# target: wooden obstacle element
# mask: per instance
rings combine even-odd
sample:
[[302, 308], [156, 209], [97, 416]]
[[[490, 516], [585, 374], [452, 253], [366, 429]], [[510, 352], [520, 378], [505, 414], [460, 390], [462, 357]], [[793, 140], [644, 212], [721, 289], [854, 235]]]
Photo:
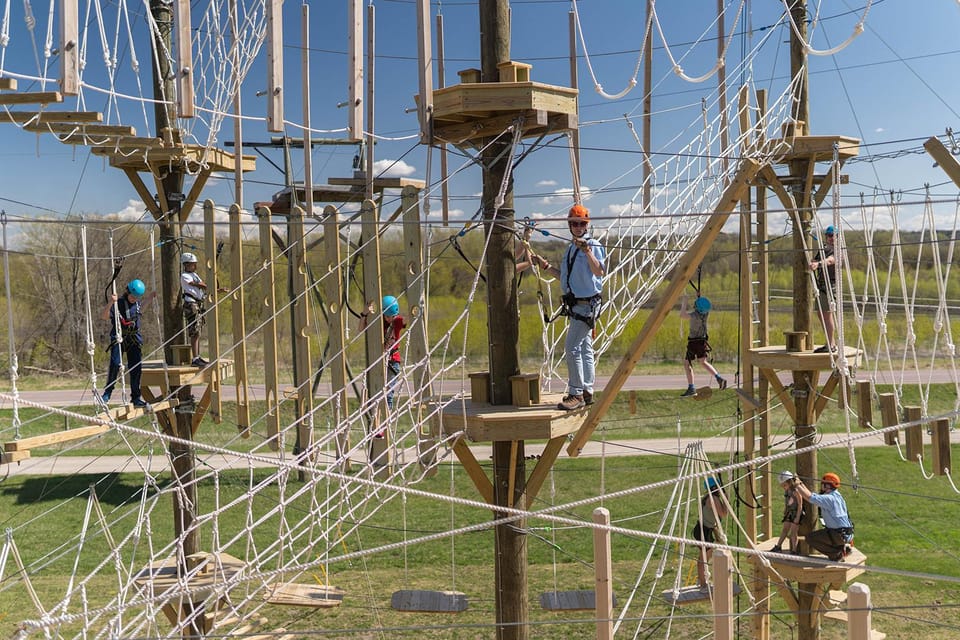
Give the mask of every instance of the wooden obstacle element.
[[[4, 452], [0, 463], [8, 463], [30, 458], [30, 450], [87, 438], [99, 435], [112, 429], [112, 425], [97, 423], [81, 427], [74, 428], [47, 434], [32, 436], [8, 442], [3, 445]], [[178, 406], [178, 399], [168, 399], [145, 408], [137, 408], [129, 404], [98, 414], [96, 418], [104, 421], [117, 422], [132, 420], [151, 413], [168, 410]]]
[[[588, 589], [585, 590], [549, 591], [541, 594], [539, 600], [541, 608], [548, 611], [596, 611], [596, 590]], [[614, 606], [618, 603], [614, 594], [613, 602]]]
[[519, 374], [510, 377], [512, 396], [512, 402], [515, 407], [528, 407], [536, 404], [540, 404], [540, 384], [541, 382], [539, 373], [531, 374]]
[[42, 104], [59, 103], [63, 102], [63, 97], [60, 92], [51, 91], [47, 92], [34, 92], [12, 93], [0, 94], [0, 105]]
[[0, 91], [15, 91], [17, 88], [17, 80], [13, 78], [0, 78]]
[[482, 372], [474, 372], [467, 374], [470, 380], [471, 390], [471, 399], [473, 403], [478, 404], [490, 403], [490, 373], [486, 371]]
[[276, 583], [269, 586], [263, 598], [267, 603], [277, 605], [322, 608], [332, 608], [340, 606], [346, 593], [338, 587], [297, 583]]
[[467, 596], [463, 592], [453, 591], [409, 590], [398, 590], [391, 595], [391, 607], [395, 610], [402, 611], [444, 613], [457, 613], [467, 610], [469, 605]]
[[[687, 585], [676, 590], [672, 589], [665, 590], [661, 592], [661, 596], [668, 604], [675, 605], [681, 605], [697, 603], [711, 600], [711, 596], [713, 588], [702, 589], [699, 585]], [[742, 591], [742, 587], [738, 583], [734, 583], [732, 588], [734, 595], [738, 594]]]

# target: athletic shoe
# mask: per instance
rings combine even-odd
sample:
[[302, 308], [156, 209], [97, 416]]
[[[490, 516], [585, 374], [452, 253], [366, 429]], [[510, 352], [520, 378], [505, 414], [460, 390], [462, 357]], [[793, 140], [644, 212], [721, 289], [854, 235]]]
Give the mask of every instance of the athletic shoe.
[[101, 399], [104, 405], [109, 404], [111, 396], [111, 394], [109, 393], [104, 393], [101, 398]]
[[830, 345], [824, 345], [814, 350], [814, 353], [822, 353], [837, 352], [837, 347], [835, 346], [831, 347]]
[[695, 387], [690, 386], [679, 396], [682, 397], [689, 397], [694, 396], [696, 395], [696, 391]]
[[204, 367], [210, 364], [203, 358], [198, 356], [192, 361], [191, 365], [198, 367]]
[[149, 404], [141, 398], [137, 398], [131, 401], [134, 408], [148, 408]]
[[567, 411], [571, 411], [583, 408], [584, 406], [584, 400], [582, 395], [577, 395], [567, 394], [557, 406], [558, 409]]
[[723, 378], [718, 376], [717, 381], [720, 390], [725, 390], [727, 387], [727, 381]]
[[771, 550], [771, 552], [777, 553], [781, 553], [783, 552], [782, 547], [781, 545], [775, 545]]
[[593, 392], [585, 390], [582, 393], [584, 404], [588, 406], [593, 404], [594, 401], [593, 396]]

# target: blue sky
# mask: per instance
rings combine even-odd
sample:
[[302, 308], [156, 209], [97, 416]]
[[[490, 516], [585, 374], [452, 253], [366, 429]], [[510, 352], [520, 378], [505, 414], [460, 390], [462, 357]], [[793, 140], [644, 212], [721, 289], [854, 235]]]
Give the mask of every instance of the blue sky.
[[[862, 139], [861, 155], [875, 159], [848, 164], [850, 183], [843, 190], [843, 204], [855, 205], [863, 191], [870, 202], [875, 192], [901, 191], [903, 203], [920, 200], [928, 183], [935, 198], [954, 199], [958, 190], [921, 150], [922, 141], [951, 127], [960, 132], [960, 88], [956, 81], [960, 50], [956, 42], [960, 5], [954, 0], [880, 0], [870, 6], [863, 33], [835, 56], [810, 56], [813, 135], [846, 135]], [[595, 217], [620, 215], [640, 184], [640, 149], [627, 126], [625, 113], [640, 133], [641, 84], [619, 100], [606, 100], [595, 91], [586, 56], [606, 93], [622, 92], [633, 76], [645, 24], [644, 2], [637, 0], [584, 0], [577, 4], [586, 48], [578, 45], [582, 160], [581, 179]], [[0, 205], [9, 215], [138, 214], [137, 196], [125, 177], [80, 146], [67, 146], [8, 124], [0, 128]], [[660, 0], [657, 15], [663, 35], [654, 34], [654, 150], [662, 159], [695, 134], [703, 99], [711, 105], [717, 92], [716, 75], [699, 84], [683, 81], [672, 71], [663, 40], [689, 76], [708, 72], [716, 60], [716, 3], [703, 0]], [[415, 4], [410, 0], [376, 1], [376, 122], [378, 166], [393, 165], [393, 172], [426, 180], [429, 160], [432, 183], [440, 180], [438, 156], [417, 143], [413, 96], [417, 91]], [[727, 11], [729, 101], [747, 72], [756, 86], [778, 95], [788, 84], [788, 27], [781, 20], [784, 5], [773, 0], [729, 1]], [[330, 0], [311, 6], [311, 95], [313, 128], [328, 131], [314, 137], [343, 137], [347, 114], [336, 105], [346, 99], [346, 2]], [[568, 85], [568, 24], [571, 2], [532, 0], [512, 3], [512, 59], [532, 64], [534, 81]], [[562, 138], [530, 155], [515, 172], [517, 217], [553, 217], [571, 205], [572, 173], [567, 149]], [[444, 17], [446, 82], [453, 85], [459, 69], [479, 66], [478, 8], [475, 1], [432, 3], [432, 19], [440, 9]], [[286, 118], [288, 135], [300, 136], [300, 3], [284, 4]], [[818, 12], [811, 45], [823, 51], [846, 41], [864, 12], [864, 1], [811, 2], [810, 11]], [[265, 102], [254, 94], [265, 87], [262, 51], [244, 83], [245, 139], [265, 142], [270, 135], [263, 124]], [[13, 6], [11, 42], [4, 52], [4, 72], [38, 76], [34, 47], [23, 26], [22, 6]], [[350, 176], [354, 147], [323, 146], [313, 151], [314, 181]], [[472, 216], [479, 204], [480, 172], [472, 167], [450, 179], [454, 217]], [[128, 95], [149, 91], [148, 49], [139, 48], [142, 90], [137, 88], [122, 32], [117, 44], [117, 90]], [[281, 189], [283, 175], [260, 158], [257, 171], [246, 176], [245, 208]], [[142, 114], [153, 110], [130, 100], [119, 100], [120, 121], [137, 125], [139, 135], [149, 133]], [[211, 181], [203, 195], [227, 207], [234, 192], [230, 178]], [[108, 111], [103, 93], [88, 90], [85, 109]], [[904, 210], [901, 226], [917, 228], [921, 206]], [[89, 53], [90, 83], [106, 85], [96, 67], [100, 53]], [[47, 11], [36, 9], [40, 55]], [[748, 71], [737, 67], [745, 53], [761, 47]], [[295, 150], [293, 160], [297, 180], [303, 177], [303, 157]], [[218, 141], [233, 140], [231, 123], [224, 124]], [[952, 220], [954, 205], [938, 205], [944, 220]], [[460, 153], [450, 155], [451, 171], [466, 162]], [[851, 209], [844, 212], [855, 226], [860, 214]], [[275, 163], [283, 164], [280, 152], [268, 152]], [[20, 90], [36, 90], [28, 81], [20, 80]], [[76, 102], [68, 100], [63, 108], [76, 109]], [[142, 6], [130, 4], [134, 17]]]

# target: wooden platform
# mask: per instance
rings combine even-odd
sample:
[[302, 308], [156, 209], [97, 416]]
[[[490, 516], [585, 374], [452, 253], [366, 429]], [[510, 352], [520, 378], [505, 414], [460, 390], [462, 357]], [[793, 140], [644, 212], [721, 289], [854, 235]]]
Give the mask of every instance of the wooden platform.
[[475, 442], [555, 439], [576, 432], [588, 414], [588, 408], [572, 411], [559, 410], [555, 407], [562, 399], [562, 394], [543, 394], [540, 403], [526, 407], [518, 407], [511, 405], [492, 405], [488, 403], [474, 403], [470, 397], [461, 402], [453, 402], [445, 407], [442, 414], [442, 431], [448, 435], [464, 431], [468, 440]]
[[[838, 354], [823, 353], [816, 353], [810, 350], [794, 352], [787, 351], [785, 345], [772, 345], [748, 350], [750, 361], [753, 366], [776, 370], [805, 371], [816, 371], [831, 370], [835, 367], [834, 362]], [[843, 354], [851, 366], [859, 366], [864, 352], [853, 347], [846, 346]]]
[[798, 159], [811, 160], [815, 162], [833, 161], [834, 145], [838, 146], [838, 157], [841, 162], [858, 155], [860, 140], [852, 137], [836, 135], [824, 135], [822, 136], [801, 136], [773, 139], [769, 140], [769, 146], [773, 149], [788, 148], [788, 153], [776, 155], [778, 164], [788, 164]]
[[[842, 562], [832, 562], [822, 555], [800, 556], [793, 556], [789, 559], [782, 559], [778, 557], [768, 557], [772, 569], [786, 580], [802, 583], [814, 583], [830, 585], [840, 585], [849, 582], [865, 572], [864, 566], [866, 561], [866, 556], [858, 549], [854, 547], [851, 554]], [[771, 551], [777, 541], [771, 539], [757, 544], [758, 550]], [[752, 563], [760, 564], [756, 556], [751, 556]], [[771, 577], [776, 580], [775, 574], [770, 572]]]
[[469, 143], [496, 136], [522, 117], [522, 137], [538, 136], [551, 132], [559, 133], [577, 128], [577, 89], [531, 82], [477, 82], [460, 84], [433, 90], [433, 134], [436, 141], [456, 144]]
[[190, 364], [176, 365], [167, 365], [161, 360], [144, 360], [142, 364], [141, 387], [155, 386], [160, 388], [165, 396], [170, 387], [203, 384], [208, 384], [214, 380], [214, 366], [219, 367], [220, 380], [233, 376], [234, 370], [234, 361], [221, 359], [212, 365], [202, 368]]
[[456, 591], [405, 590], [398, 590], [391, 595], [391, 606], [394, 610], [403, 611], [441, 613], [458, 613], [468, 609], [468, 599], [464, 593]]
[[[330, 178], [328, 184], [313, 185], [313, 203], [337, 203], [362, 202], [366, 197], [366, 178]], [[266, 203], [273, 215], [290, 215], [294, 194], [298, 203], [303, 204], [306, 200], [305, 185], [299, 184], [291, 187], [287, 187], [275, 194], [272, 202]], [[373, 193], [381, 193], [386, 189], [402, 189], [408, 186], [421, 190], [425, 187], [425, 181], [417, 179], [398, 177], [374, 178]]]
[[[682, 586], [679, 590], [668, 589], [661, 592], [661, 596], [668, 604], [677, 605], [692, 604], [698, 602], [710, 601], [713, 588], [702, 589], [697, 585]], [[742, 592], [742, 588], [736, 581], [733, 585], [733, 594], [736, 595]]]
[[[542, 593], [539, 598], [539, 602], [542, 609], [550, 611], [596, 611], [596, 593], [594, 589], [583, 590], [551, 591]], [[614, 594], [613, 599], [613, 606], [617, 606], [617, 600]]]
[[331, 608], [340, 606], [346, 593], [337, 587], [316, 584], [284, 583], [275, 583], [267, 589], [264, 598], [269, 604], [318, 608]]

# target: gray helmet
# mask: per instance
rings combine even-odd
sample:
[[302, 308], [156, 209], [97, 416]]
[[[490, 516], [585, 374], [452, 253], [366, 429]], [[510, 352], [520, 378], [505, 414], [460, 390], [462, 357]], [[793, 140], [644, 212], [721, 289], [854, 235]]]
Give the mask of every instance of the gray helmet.
[[183, 264], [192, 263], [196, 263], [198, 262], [197, 258], [195, 254], [188, 252], [182, 253], [181, 262]]
[[780, 485], [791, 480], [795, 477], [793, 473], [789, 471], [785, 470], [780, 472], [778, 477]]

